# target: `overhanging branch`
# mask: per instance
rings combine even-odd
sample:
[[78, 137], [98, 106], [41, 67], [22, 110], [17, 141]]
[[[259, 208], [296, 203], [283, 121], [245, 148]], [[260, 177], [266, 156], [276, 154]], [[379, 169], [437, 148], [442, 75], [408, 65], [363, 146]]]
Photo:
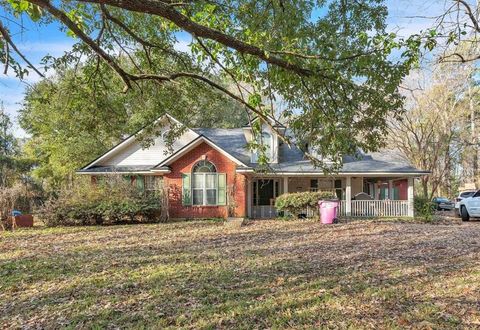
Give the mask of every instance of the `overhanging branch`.
[[[200, 24], [195, 22], [172, 7], [167, 2], [152, 0], [144, 0], [140, 1], [130, 0], [76, 0], [81, 2], [102, 4], [124, 9], [130, 11], [154, 15], [162, 17], [172, 22], [179, 27], [194, 36], [216, 41], [225, 46], [234, 49], [238, 52], [255, 56], [266, 62], [296, 73], [303, 76], [312, 76], [318, 74], [322, 76], [320, 73], [303, 67], [295, 63], [291, 62], [270, 54], [266, 51], [258, 47], [245, 42], [224, 33], [220, 31]], [[31, 2], [35, 2], [39, 0], [28, 0]]]
[[[1, 21], [0, 22], [0, 33], [1, 37], [5, 40], [7, 49], [8, 49], [8, 45], [16, 52], [25, 63], [41, 77], [44, 77], [44, 73], [43, 75], [28, 59], [25, 55], [21, 52], [20, 51], [12, 40], [8, 31]], [[6, 57], [6, 62], [5, 69], [4, 73], [6, 74], [8, 69], [9, 59], [9, 55], [7, 50]]]

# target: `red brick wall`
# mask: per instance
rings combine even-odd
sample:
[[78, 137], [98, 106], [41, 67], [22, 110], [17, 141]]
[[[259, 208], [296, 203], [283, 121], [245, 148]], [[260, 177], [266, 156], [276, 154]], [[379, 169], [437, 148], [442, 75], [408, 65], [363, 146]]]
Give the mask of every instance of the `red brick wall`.
[[[174, 218], [224, 218], [228, 216], [228, 205], [232, 203], [232, 198], [235, 202], [235, 216], [242, 217], [246, 216], [246, 179], [244, 175], [236, 173], [236, 164], [222, 154], [205, 143], [203, 143], [171, 164], [171, 173], [164, 175], [164, 186], [168, 187], [169, 195], [169, 217]], [[215, 165], [218, 173], [226, 173], [227, 187], [227, 206], [186, 206], [182, 205], [182, 173], [190, 173], [194, 164], [203, 159], [204, 157]]]

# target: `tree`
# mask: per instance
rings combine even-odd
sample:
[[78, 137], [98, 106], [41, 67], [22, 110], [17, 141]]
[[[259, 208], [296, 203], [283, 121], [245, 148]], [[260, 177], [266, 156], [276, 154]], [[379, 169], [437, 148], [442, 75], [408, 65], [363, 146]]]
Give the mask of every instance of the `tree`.
[[[71, 62], [83, 61], [89, 64], [104, 63], [121, 79], [126, 91], [141, 90], [148, 86], [196, 84], [217, 90], [240, 104], [251, 119], [257, 116], [267, 121], [267, 115], [274, 113], [275, 100], [281, 98], [289, 107], [277, 119], [287, 123], [298, 137], [292, 141], [284, 137], [287, 143], [308, 139], [319, 154], [339, 164], [343, 154], [356, 153], [358, 148], [369, 151], [379, 147], [387, 127], [386, 118], [401, 108], [402, 98], [396, 89], [417, 57], [418, 44], [413, 40], [400, 40], [385, 31], [386, 7], [378, 0], [297, 1], [293, 2], [264, 0], [190, 1], [151, 0], [137, 1], [105, 0], [50, 1], [46, 0], [2, 0], [1, 5], [11, 15], [10, 20], [17, 21], [26, 16], [42, 25], [53, 21], [60, 22], [70, 35], [80, 40], [74, 51], [59, 60]], [[28, 70], [42, 74], [39, 69], [33, 67], [15, 46], [11, 30], [16, 27], [5, 20], [0, 27], [4, 46], [0, 55], [6, 71], [12, 68], [20, 78], [26, 74], [24, 63]], [[176, 47], [180, 32], [187, 32], [192, 38], [189, 52], [180, 52]], [[235, 90], [211, 78], [214, 73], [222, 74], [233, 82]], [[399, 57], [392, 56], [392, 51], [399, 47], [403, 52]], [[46, 63], [59, 63], [47, 57]], [[254, 127], [254, 133], [258, 135], [260, 127]], [[253, 142], [250, 148], [259, 148]], [[325, 166], [320, 160], [316, 165]]]
[[12, 121], [5, 111], [2, 103], [0, 103], [0, 188], [3, 189], [12, 185], [18, 180], [25, 179], [27, 174], [33, 165], [33, 162], [29, 159], [22, 156], [19, 141], [12, 133]]
[[[43, 179], [52, 187], [57, 187], [70, 178], [76, 170], [105, 152], [124, 138], [146, 126], [148, 132], [154, 128], [150, 125], [167, 111], [191, 127], [239, 127], [248, 121], [243, 111], [238, 111], [238, 105], [216, 91], [192, 83], [188, 84], [148, 85], [141, 89], [136, 89], [129, 93], [121, 93], [118, 88], [122, 82], [114, 73], [101, 67], [93, 77], [90, 71], [98, 69], [85, 65], [77, 68], [58, 68], [54, 78], [44, 80], [28, 88], [19, 118], [21, 126], [31, 137], [25, 147], [26, 154], [37, 160], [37, 166], [34, 170], [35, 177]], [[144, 134], [143, 144], [147, 144], [152, 141]]]
[[14, 157], [18, 151], [18, 146], [16, 138], [12, 135], [11, 129], [12, 123], [10, 118], [6, 112], [4, 108], [3, 103], [0, 103], [0, 188], [6, 187], [12, 174], [13, 169], [15, 168], [14, 161]]
[[439, 15], [431, 18], [434, 20], [433, 27], [425, 31], [424, 35], [419, 35], [430, 50], [435, 50], [438, 56], [439, 62], [467, 63], [477, 61], [480, 57], [480, 45], [479, 41], [480, 33], [480, 2], [477, 0], [450, 0], [445, 2], [445, 7], [443, 12]]
[[[473, 86], [473, 67], [450, 64], [435, 66], [432, 74], [426, 73], [428, 84], [417, 86], [411, 89], [406, 111], [398, 118], [391, 121], [390, 126], [389, 143], [391, 147], [398, 149], [415, 167], [430, 171], [430, 175], [421, 177], [422, 189], [423, 196], [430, 199], [436, 194], [453, 195], [455, 189], [452, 185], [458, 178], [460, 160], [464, 156], [470, 145], [472, 145], [468, 129], [470, 122], [470, 100]], [[417, 82], [421, 81], [417, 75], [413, 80]]]

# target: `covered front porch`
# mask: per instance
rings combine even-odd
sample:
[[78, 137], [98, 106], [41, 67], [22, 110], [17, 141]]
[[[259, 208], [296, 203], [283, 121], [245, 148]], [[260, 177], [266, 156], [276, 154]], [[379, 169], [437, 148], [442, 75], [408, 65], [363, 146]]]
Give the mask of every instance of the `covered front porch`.
[[[414, 176], [392, 175], [387, 176], [381, 175], [341, 175], [333, 177], [308, 175], [272, 175], [270, 176], [252, 176], [248, 178], [247, 193], [247, 213], [250, 218], [273, 218], [279, 215], [275, 207], [275, 198], [285, 193], [313, 191], [328, 191], [334, 193], [340, 201], [339, 215], [345, 217], [413, 217]], [[305, 209], [302, 215], [308, 217], [313, 217], [315, 213], [313, 209]]]

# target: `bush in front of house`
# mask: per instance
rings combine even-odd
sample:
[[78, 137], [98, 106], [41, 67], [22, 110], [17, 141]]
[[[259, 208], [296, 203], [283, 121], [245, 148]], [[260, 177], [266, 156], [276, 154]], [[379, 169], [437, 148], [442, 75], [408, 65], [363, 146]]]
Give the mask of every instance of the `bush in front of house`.
[[108, 180], [94, 186], [88, 182], [79, 182], [70, 188], [61, 190], [57, 197], [49, 199], [39, 211], [42, 220], [48, 226], [100, 225], [115, 224], [138, 223], [148, 223], [159, 222], [167, 220], [162, 211], [164, 197], [157, 194], [145, 194], [125, 180], [114, 178], [109, 178]]
[[318, 213], [318, 201], [325, 199], [337, 199], [333, 192], [299, 192], [297, 193], [290, 193], [284, 194], [276, 198], [275, 205], [277, 210], [288, 214], [297, 216], [304, 211], [309, 207], [316, 213]]
[[426, 198], [416, 196], [414, 199], [414, 206], [415, 216], [416, 216], [420, 217], [426, 221], [431, 221], [433, 220], [433, 216], [435, 212], [435, 204], [430, 200]]

